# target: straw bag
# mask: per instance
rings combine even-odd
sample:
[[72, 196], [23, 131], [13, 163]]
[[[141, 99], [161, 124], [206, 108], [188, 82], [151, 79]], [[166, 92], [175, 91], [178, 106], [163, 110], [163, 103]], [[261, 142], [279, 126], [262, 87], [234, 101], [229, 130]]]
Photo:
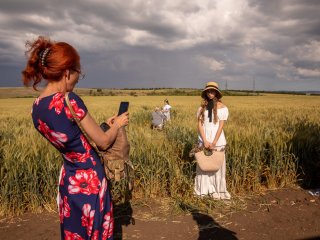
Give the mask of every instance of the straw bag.
[[82, 132], [90, 144], [98, 154], [105, 170], [106, 176], [109, 180], [119, 181], [125, 179], [129, 190], [133, 190], [134, 176], [134, 168], [132, 163], [129, 158], [129, 154], [130, 146], [127, 137], [126, 132], [124, 126], [118, 130], [117, 136], [115, 140], [111, 146], [107, 149], [103, 151], [100, 151], [92, 139], [88, 135], [82, 126], [73, 109], [70, 103], [68, 93], [66, 93], [65, 98], [67, 105], [74, 119]]
[[225, 152], [225, 148], [223, 147], [218, 147], [212, 150], [202, 147], [197, 149], [200, 151], [196, 151], [194, 155], [197, 162], [198, 167], [203, 171], [207, 171], [214, 172], [219, 170], [222, 166], [224, 159]]

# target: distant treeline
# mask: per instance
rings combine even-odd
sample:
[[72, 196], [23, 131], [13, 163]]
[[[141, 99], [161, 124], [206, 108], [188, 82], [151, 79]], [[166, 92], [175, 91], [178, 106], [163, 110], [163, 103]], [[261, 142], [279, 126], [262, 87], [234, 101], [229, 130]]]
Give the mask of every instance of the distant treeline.
[[[119, 96], [123, 95], [138, 96], [200, 96], [202, 90], [200, 89], [182, 88], [184, 89], [170, 88], [163, 88], [131, 89], [127, 88], [123, 89], [107, 89], [97, 88], [95, 89], [77, 89], [76, 92], [82, 95], [99, 96]], [[270, 93], [275, 94], [279, 94], [302, 95], [320, 95], [320, 92], [314, 91], [307, 92], [299, 91], [293, 92], [295, 91], [263, 91], [241, 90], [221, 90], [224, 96], [257, 96]]]
[[[188, 88], [127, 88], [123, 89], [103, 88], [77, 88], [73, 91], [82, 96], [200, 96], [202, 89]], [[267, 94], [269, 93], [274, 94], [303, 95], [320, 96], [320, 91], [263, 91], [241, 90], [233, 90], [222, 90], [223, 96], [257, 96]], [[39, 88], [39, 91], [34, 91], [32, 88], [19, 87], [15, 88], [0, 88], [0, 98], [33, 98], [38, 96], [42, 88]]]
[[[202, 89], [181, 89], [167, 88], [165, 89], [161, 88], [139, 89], [106, 89], [98, 88], [96, 89], [87, 89], [86, 91], [83, 89], [77, 89], [76, 92], [82, 95], [99, 96], [119, 96], [123, 95], [138, 96], [200, 96]], [[261, 94], [258, 92], [249, 91], [245, 91], [227, 90], [229, 91], [222, 90], [223, 96], [256, 96]]]
[[237, 92], [237, 93], [241, 92], [250, 94], [255, 93], [258, 95], [261, 94], [265, 94], [269, 93], [276, 94], [281, 94], [298, 95], [311, 95], [315, 96], [320, 95], [320, 91], [283, 91], [285, 90], [279, 91], [265, 91], [261, 90], [257, 91], [247, 90], [226, 90], [222, 92], [229, 92], [233, 93]]

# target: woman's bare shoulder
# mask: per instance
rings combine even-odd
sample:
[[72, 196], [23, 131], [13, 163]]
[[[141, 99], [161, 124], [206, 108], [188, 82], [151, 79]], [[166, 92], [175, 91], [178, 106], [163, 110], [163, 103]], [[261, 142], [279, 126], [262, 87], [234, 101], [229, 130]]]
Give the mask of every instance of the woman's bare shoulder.
[[221, 102], [218, 102], [217, 105], [218, 109], [224, 108], [228, 107]]

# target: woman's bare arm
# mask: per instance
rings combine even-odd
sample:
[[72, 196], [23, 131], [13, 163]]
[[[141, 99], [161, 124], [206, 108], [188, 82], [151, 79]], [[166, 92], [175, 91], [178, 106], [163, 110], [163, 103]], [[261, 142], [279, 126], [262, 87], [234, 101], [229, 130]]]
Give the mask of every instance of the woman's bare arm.
[[126, 112], [119, 116], [114, 118], [113, 124], [107, 123], [110, 125], [110, 129], [108, 131], [104, 132], [88, 112], [85, 117], [81, 120], [81, 124], [89, 136], [96, 144], [100, 149], [105, 149], [109, 147], [114, 141], [117, 135], [118, 130], [119, 128], [127, 125], [128, 123], [128, 113]]

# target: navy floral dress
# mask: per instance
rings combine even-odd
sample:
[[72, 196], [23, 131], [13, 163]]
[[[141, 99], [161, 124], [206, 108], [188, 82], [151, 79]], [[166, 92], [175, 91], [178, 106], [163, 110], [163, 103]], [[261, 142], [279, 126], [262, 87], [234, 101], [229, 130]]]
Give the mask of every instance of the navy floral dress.
[[[61, 231], [61, 239], [70, 240], [80, 240], [84, 239], [99, 240], [113, 239], [113, 230], [114, 224], [112, 203], [108, 183], [105, 176], [104, 169], [97, 154], [89, 144], [74, 120], [66, 104], [64, 94], [59, 92], [46, 97], [36, 99], [32, 108], [32, 117], [35, 128], [61, 153], [64, 160], [60, 175], [58, 196]], [[81, 120], [86, 116], [87, 109], [81, 98], [71, 91], [69, 95], [70, 102], [77, 116]]]

